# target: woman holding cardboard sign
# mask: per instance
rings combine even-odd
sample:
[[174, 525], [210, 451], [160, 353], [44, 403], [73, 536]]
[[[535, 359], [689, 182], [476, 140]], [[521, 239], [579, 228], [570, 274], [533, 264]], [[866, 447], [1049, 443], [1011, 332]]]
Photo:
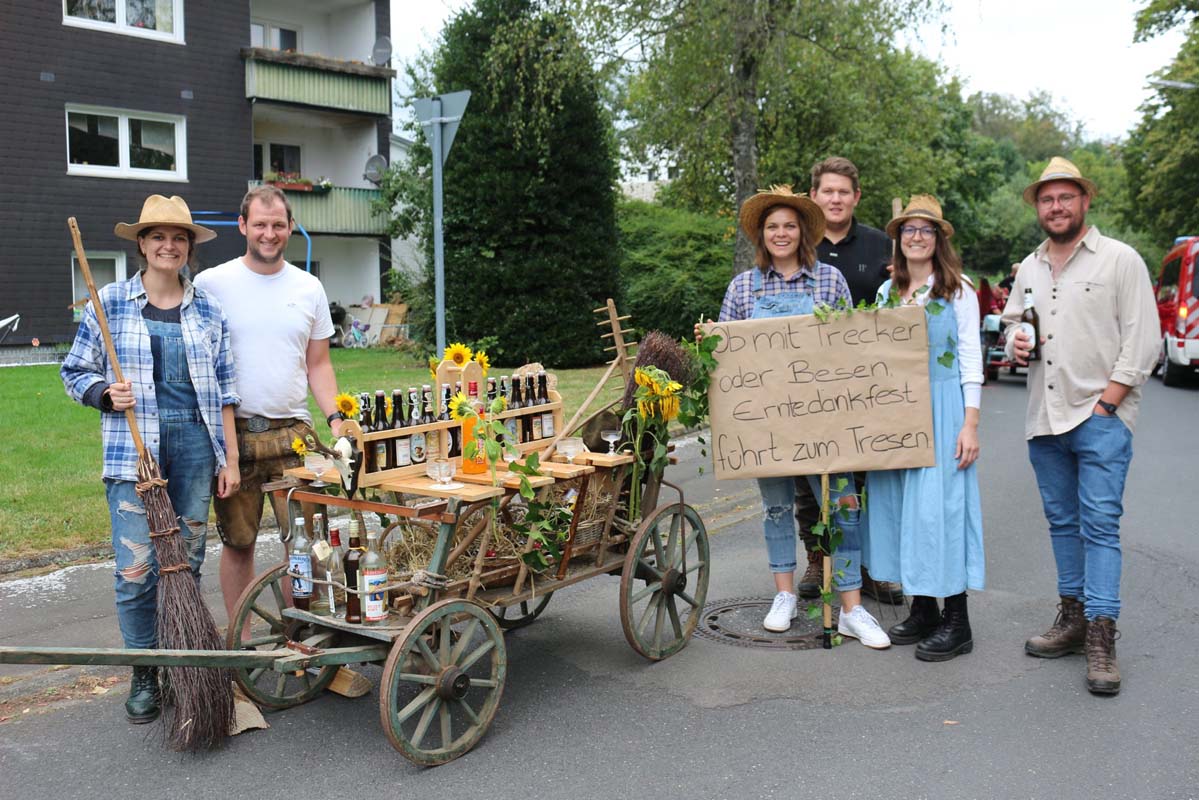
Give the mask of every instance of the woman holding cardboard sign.
[[[985, 582], [980, 498], [975, 463], [979, 453], [978, 426], [982, 376], [978, 301], [961, 271], [961, 262], [949, 241], [954, 230], [931, 195], [915, 195], [904, 210], [887, 225], [887, 234], [900, 239], [892, 276], [878, 291], [880, 304], [894, 293], [901, 302], [925, 306], [928, 325], [930, 390], [936, 466], [871, 472], [867, 475], [867, 533], [864, 543], [864, 562], [877, 580], [900, 581], [913, 597], [909, 617], [888, 630], [895, 644], [917, 644], [916, 658], [927, 661], [943, 661], [971, 651], [973, 645], [967, 610], [966, 590], [981, 590]], [[938, 608], [937, 597], [945, 597], [944, 612]]]
[[[727, 288], [719, 321], [728, 321], [809, 314], [819, 305], [834, 306], [841, 300], [851, 303], [849, 287], [839, 270], [817, 261], [815, 248], [823, 235], [826, 220], [820, 208], [805, 195], [794, 195], [789, 186], [776, 186], [745, 201], [740, 211], [740, 226], [756, 247], [755, 267], [736, 276]], [[861, 574], [858, 501], [852, 474], [831, 476], [830, 502], [839, 504], [836, 519], [843, 532], [842, 543], [834, 555], [835, 584], [842, 600], [837, 632], [861, 641], [865, 646], [881, 650], [891, 645], [886, 633], [860, 603]], [[770, 570], [773, 574], [777, 594], [763, 624], [768, 631], [787, 631], [798, 614], [795, 580], [797, 539], [793, 512], [796, 482], [805, 476], [758, 478], [763, 505], [764, 529]], [[806, 476], [817, 498], [821, 495], [818, 477]]]

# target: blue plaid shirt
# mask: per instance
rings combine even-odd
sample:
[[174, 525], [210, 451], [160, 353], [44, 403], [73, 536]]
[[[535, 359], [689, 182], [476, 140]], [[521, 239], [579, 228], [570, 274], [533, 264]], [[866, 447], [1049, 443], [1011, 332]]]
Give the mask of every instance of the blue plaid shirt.
[[[180, 311], [181, 327], [191, 379], [196, 392], [199, 411], [209, 432], [218, 470], [225, 465], [224, 435], [221, 413], [222, 406], [241, 404], [234, 390], [235, 376], [227, 322], [216, 299], [196, 289], [184, 278], [184, 297]], [[148, 302], [140, 273], [130, 279], [103, 287], [99, 292], [125, 381], [131, 381], [136, 400], [134, 410], [143, 441], [155, 458], [159, 458], [159, 429], [151, 341], [141, 313]], [[64, 361], [60, 373], [68, 395], [80, 403], [89, 388], [98, 382], [115, 382], [93, 305], [89, 301], [71, 349]], [[103, 478], [136, 481], [137, 454], [125, 412], [102, 413]]]
[[[763, 277], [763, 288], [761, 296], [771, 296], [786, 292], [801, 293], [812, 293], [814, 304], [834, 307], [842, 297], [847, 303], [852, 304], [852, 297], [846, 280], [839, 270], [822, 262], [817, 262], [814, 268], [802, 267], [788, 278], [784, 278], [772, 266]], [[728, 286], [721, 308], [719, 322], [747, 320], [752, 315], [755, 299], [752, 287], [753, 271], [760, 269], [755, 266], [736, 275]]]

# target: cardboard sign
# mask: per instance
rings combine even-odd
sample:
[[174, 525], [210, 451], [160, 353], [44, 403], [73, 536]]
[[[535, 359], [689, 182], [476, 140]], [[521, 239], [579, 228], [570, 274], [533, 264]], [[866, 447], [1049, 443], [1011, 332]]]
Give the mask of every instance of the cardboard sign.
[[823, 322], [813, 315], [705, 324], [705, 335], [717, 334], [723, 338], [715, 353], [718, 362], [709, 391], [712, 453], [717, 480], [931, 466], [935, 464], [929, 389], [927, 327], [924, 309], [911, 306], [902, 308], [852, 312]]

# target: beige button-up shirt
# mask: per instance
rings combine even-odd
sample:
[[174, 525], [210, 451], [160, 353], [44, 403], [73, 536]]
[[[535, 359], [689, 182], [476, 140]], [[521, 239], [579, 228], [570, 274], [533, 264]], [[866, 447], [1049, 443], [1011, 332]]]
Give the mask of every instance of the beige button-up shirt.
[[1142, 385], [1147, 379], [1160, 349], [1160, 327], [1150, 275], [1142, 258], [1128, 245], [1102, 235], [1093, 225], [1075, 248], [1055, 281], [1047, 254], [1047, 240], [1022, 262], [1002, 317], [1007, 335], [1007, 355], [1012, 357], [1014, 326], [1022, 315], [1025, 289], [1031, 287], [1044, 341], [1040, 361], [1032, 362], [1028, 377], [1029, 399], [1026, 421], [1026, 438], [1066, 433], [1086, 421], [1110, 380], [1133, 387], [1119, 406], [1117, 414], [1131, 432], [1137, 419]]

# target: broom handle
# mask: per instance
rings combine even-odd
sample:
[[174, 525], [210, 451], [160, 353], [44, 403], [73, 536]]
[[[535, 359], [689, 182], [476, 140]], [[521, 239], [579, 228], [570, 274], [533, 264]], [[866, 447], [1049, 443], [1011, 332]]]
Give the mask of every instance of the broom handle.
[[[103, 307], [99, 297], [82, 243], [80, 231], [75, 217], [69, 217], [68, 222], [78, 262], [86, 282], [116, 382], [124, 383], [124, 379]], [[138, 426], [134, 408], [130, 407], [124, 411], [139, 457], [145, 449]]]
[[[829, 529], [830, 516], [828, 507], [829, 499], [829, 474], [821, 474], [821, 516], [824, 529], [826, 548], [822, 561], [822, 597], [827, 598], [831, 582], [832, 554], [828, 551], [827, 544], [831, 539], [831, 533]], [[822, 649], [832, 649], [832, 621], [831, 606], [826, 599], [822, 599], [822, 618], [823, 626]]]

